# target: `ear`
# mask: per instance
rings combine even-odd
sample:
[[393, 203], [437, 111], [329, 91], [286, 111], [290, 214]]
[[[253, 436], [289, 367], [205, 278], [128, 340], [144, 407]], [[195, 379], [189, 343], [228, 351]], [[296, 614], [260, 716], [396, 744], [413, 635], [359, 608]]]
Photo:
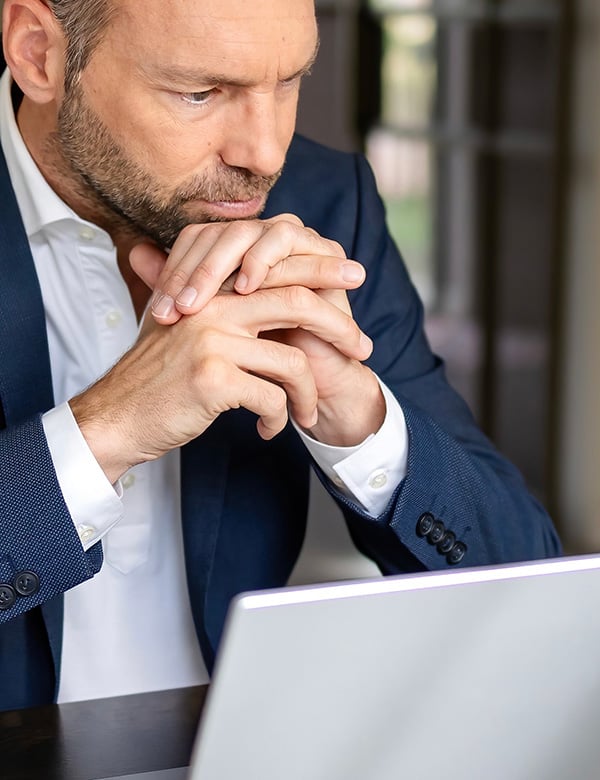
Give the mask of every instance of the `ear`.
[[5, 59], [15, 81], [25, 95], [38, 104], [48, 103], [59, 99], [63, 89], [64, 59], [66, 47], [66, 40], [61, 28], [48, 6], [41, 0], [4, 0], [2, 23], [2, 34]]

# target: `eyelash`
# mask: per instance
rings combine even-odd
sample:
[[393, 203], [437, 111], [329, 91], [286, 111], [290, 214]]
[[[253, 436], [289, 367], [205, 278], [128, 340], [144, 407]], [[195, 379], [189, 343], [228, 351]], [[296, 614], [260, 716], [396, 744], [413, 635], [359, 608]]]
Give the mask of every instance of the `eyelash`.
[[[204, 91], [188, 93], [180, 93], [180, 96], [183, 101], [194, 107], [201, 107], [207, 105], [207, 104], [214, 93], [216, 89], [210, 89]], [[198, 101], [193, 99], [200, 97], [203, 98]]]
[[[216, 88], [210, 88], [212, 89], [197, 92], [185, 93], [179, 93], [181, 99], [190, 106], [199, 108], [207, 105], [217, 90]], [[280, 82], [280, 86], [286, 89], [294, 86], [300, 81], [301, 77], [299, 75], [294, 77]], [[201, 100], [195, 100], [195, 98], [201, 97]]]

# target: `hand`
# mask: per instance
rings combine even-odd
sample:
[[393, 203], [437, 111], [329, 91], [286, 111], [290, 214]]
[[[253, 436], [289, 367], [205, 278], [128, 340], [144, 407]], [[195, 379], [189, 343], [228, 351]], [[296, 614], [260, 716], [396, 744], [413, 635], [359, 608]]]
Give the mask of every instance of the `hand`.
[[200, 435], [222, 412], [241, 406], [260, 415], [257, 425], [260, 436], [268, 440], [284, 428], [287, 420], [287, 403], [300, 425], [310, 429], [316, 422], [317, 390], [307, 355], [295, 346], [256, 337], [274, 330], [306, 331], [341, 355], [354, 361], [367, 359], [372, 345], [348, 314], [305, 287], [293, 286], [254, 292], [250, 297], [222, 292], [213, 297], [199, 313], [185, 317], [169, 328], [160, 327], [147, 315], [139, 340], [114, 368], [94, 385], [70, 402], [73, 413], [92, 451], [111, 482], [137, 463], [154, 459]]
[[[299, 349], [306, 355], [314, 379], [318, 397], [318, 420], [316, 424], [308, 427], [311, 435], [320, 442], [335, 446], [354, 446], [360, 444], [371, 434], [379, 430], [385, 418], [386, 404], [375, 374], [358, 360], [342, 353], [331, 344], [303, 329], [291, 329], [268, 333], [267, 337]], [[322, 290], [317, 293], [351, 317], [351, 310], [345, 291]], [[295, 421], [303, 428], [303, 423], [294, 415]]]
[[248, 294], [261, 287], [268, 288], [301, 285], [313, 289], [355, 289], [365, 280], [364, 268], [358, 263], [347, 259], [341, 246], [336, 242], [323, 238], [293, 215], [284, 214], [271, 219], [212, 224], [190, 225], [183, 230], [168, 255], [154, 245], [140, 244], [131, 251], [130, 261], [133, 269], [153, 291], [152, 310], [155, 319], [162, 324], [173, 324], [184, 314], [198, 313], [218, 291], [227, 279], [237, 272], [233, 286], [237, 293]]
[[[150, 287], [156, 285], [153, 314], [160, 323], [170, 324], [178, 320], [186, 309], [181, 303], [182, 294], [177, 291], [194, 286], [194, 301], [187, 309], [190, 313], [198, 311], [219, 288], [239, 290], [241, 274], [249, 279], [240, 286], [246, 295], [258, 286], [265, 288], [297, 284], [313, 289], [351, 317], [351, 312], [344, 290], [358, 287], [364, 279], [364, 267], [347, 259], [339, 244], [321, 237], [293, 215], [284, 214], [270, 220], [190, 226], [183, 231], [169, 257], [156, 248], [146, 246], [132, 253], [131, 261], [134, 268]], [[291, 407], [294, 419], [320, 441], [333, 445], [348, 446], [358, 444], [381, 427], [385, 416], [385, 404], [378, 382], [370, 370], [355, 360], [350, 360], [324, 341], [300, 328], [287, 332], [271, 333], [266, 336], [300, 349], [306, 354], [315, 377], [318, 395], [318, 425], [306, 426]], [[166, 309], [164, 294], [161, 290], [168, 290]], [[236, 279], [232, 273], [241, 268]], [[173, 299], [179, 297], [179, 303], [173, 304]], [[292, 254], [309, 251], [313, 254]]]

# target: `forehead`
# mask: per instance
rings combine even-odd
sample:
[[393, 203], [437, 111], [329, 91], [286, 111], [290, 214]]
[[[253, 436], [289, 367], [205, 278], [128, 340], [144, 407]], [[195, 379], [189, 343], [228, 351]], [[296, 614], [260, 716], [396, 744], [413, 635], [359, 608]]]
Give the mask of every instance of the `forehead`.
[[117, 11], [108, 36], [122, 54], [124, 46], [131, 58], [148, 64], [165, 62], [186, 67], [197, 65], [220, 72], [225, 68], [234, 75], [251, 76], [254, 69], [257, 77], [286, 76], [285, 71], [293, 72], [304, 65], [313, 53], [317, 39], [314, 0], [146, 0], [142, 3], [137, 0], [116, 0]]

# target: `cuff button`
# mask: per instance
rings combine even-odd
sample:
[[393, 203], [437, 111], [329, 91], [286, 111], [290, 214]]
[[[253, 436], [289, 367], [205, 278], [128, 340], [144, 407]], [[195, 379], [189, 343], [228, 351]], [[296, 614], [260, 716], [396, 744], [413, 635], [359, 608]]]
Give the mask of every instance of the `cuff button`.
[[16, 575], [13, 581], [14, 588], [19, 595], [24, 597], [31, 596], [37, 593], [40, 587], [40, 583], [38, 575], [31, 571], [22, 571]]
[[465, 556], [467, 550], [467, 546], [462, 542], [457, 542], [453, 547], [447, 557], [447, 562], [451, 565], [455, 565], [461, 562]]
[[427, 536], [431, 531], [435, 522], [434, 516], [428, 512], [424, 512], [419, 518], [417, 523], [416, 532], [418, 536], [422, 538]]
[[443, 522], [439, 521], [434, 522], [433, 526], [428, 534], [428, 538], [431, 544], [436, 545], [440, 543], [444, 537], [446, 533], [446, 528]]
[[14, 604], [16, 600], [16, 594], [14, 589], [10, 585], [6, 584], [0, 584], [0, 610], [4, 611], [10, 609]]
[[437, 550], [441, 555], [445, 555], [449, 554], [452, 550], [456, 542], [456, 538], [455, 534], [451, 531], [447, 531], [441, 540], [437, 545]]
[[374, 490], [379, 490], [386, 486], [388, 479], [385, 473], [381, 471], [374, 473], [369, 479], [368, 483], [370, 487]]

